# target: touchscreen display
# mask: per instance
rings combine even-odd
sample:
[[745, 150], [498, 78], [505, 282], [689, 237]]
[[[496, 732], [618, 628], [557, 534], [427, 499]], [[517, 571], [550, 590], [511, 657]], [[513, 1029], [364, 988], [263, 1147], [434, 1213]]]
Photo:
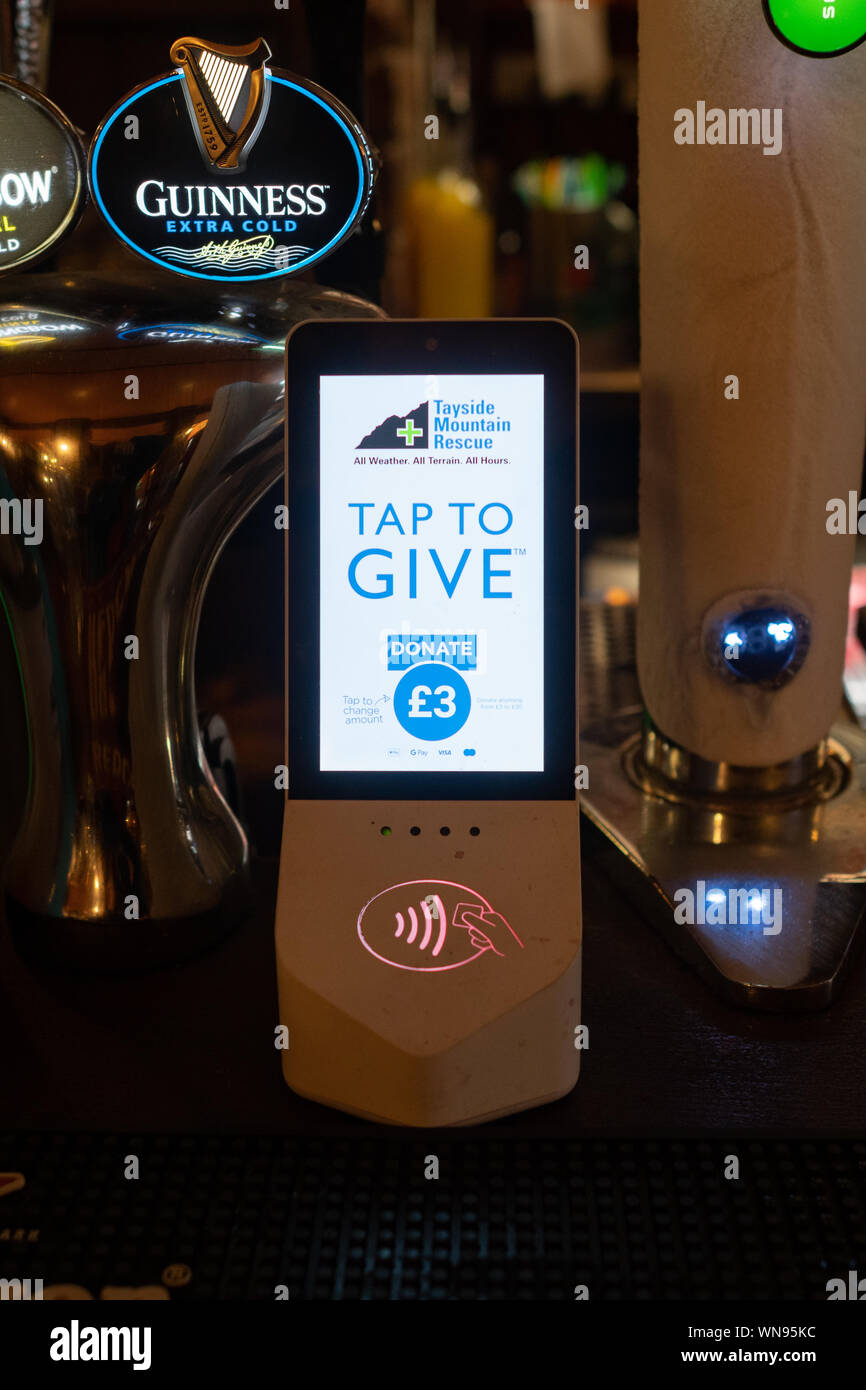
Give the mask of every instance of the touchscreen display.
[[327, 376], [320, 377], [320, 771], [539, 772], [544, 771], [544, 377], [532, 374], [447, 375]]

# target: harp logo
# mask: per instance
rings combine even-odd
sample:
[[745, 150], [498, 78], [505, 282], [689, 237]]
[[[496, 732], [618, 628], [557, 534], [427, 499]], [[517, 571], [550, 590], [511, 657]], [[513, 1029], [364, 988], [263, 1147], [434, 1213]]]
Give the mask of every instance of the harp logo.
[[178, 274], [216, 281], [259, 280], [294, 274], [334, 251], [356, 228], [369, 202], [379, 161], [358, 122], [331, 94], [304, 79], [269, 66], [270, 48], [262, 38], [233, 48], [182, 37], [170, 47], [175, 70], [134, 90], [111, 111], [96, 133], [90, 153], [90, 180], [96, 205], [116, 235], [141, 256]]
[[418, 880], [396, 884], [373, 897], [362, 909], [357, 922], [358, 935], [366, 950], [383, 963], [402, 970], [433, 973], [453, 970], [486, 957], [493, 963], [522, 949], [524, 945], [508, 922], [480, 893], [459, 883], [441, 880]]
[[170, 58], [183, 70], [184, 92], [202, 152], [206, 160], [220, 169], [236, 169], [242, 166], [264, 123], [270, 96], [270, 84], [265, 79], [267, 61], [272, 55], [266, 40], [260, 39], [246, 46], [219, 48], [195, 38], [182, 38], [172, 45]]

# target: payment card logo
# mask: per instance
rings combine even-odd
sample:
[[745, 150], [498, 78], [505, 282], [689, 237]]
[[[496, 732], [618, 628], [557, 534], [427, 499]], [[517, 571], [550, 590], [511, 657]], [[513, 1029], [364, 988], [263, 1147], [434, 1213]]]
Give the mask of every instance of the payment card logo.
[[523, 943], [503, 916], [497, 912], [483, 896], [464, 885], [444, 880], [418, 880], [396, 884], [373, 897], [362, 909], [357, 922], [358, 935], [365, 948], [382, 963], [404, 970], [431, 972], [450, 970], [469, 964], [483, 956], [504, 957], [523, 947]]

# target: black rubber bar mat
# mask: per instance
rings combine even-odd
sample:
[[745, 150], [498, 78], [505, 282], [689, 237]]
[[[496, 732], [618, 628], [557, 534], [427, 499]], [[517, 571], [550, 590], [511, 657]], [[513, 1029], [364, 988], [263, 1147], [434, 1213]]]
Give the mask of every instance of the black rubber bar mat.
[[278, 1289], [293, 1300], [574, 1300], [582, 1287], [592, 1300], [769, 1299], [826, 1300], [828, 1281], [866, 1267], [866, 1143], [749, 1141], [484, 1141], [418, 1136], [381, 1140], [0, 1133], [0, 1279], [42, 1279], [46, 1291], [70, 1284], [69, 1298], [144, 1287], [175, 1300], [274, 1300]]

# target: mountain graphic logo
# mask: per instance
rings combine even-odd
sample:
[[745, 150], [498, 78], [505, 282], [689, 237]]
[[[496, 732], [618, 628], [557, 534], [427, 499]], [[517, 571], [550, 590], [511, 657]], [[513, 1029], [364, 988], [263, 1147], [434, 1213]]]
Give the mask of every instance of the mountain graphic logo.
[[356, 447], [360, 449], [424, 449], [428, 447], [429, 409], [429, 402], [425, 401], [407, 414], [390, 416], [366, 435]]

